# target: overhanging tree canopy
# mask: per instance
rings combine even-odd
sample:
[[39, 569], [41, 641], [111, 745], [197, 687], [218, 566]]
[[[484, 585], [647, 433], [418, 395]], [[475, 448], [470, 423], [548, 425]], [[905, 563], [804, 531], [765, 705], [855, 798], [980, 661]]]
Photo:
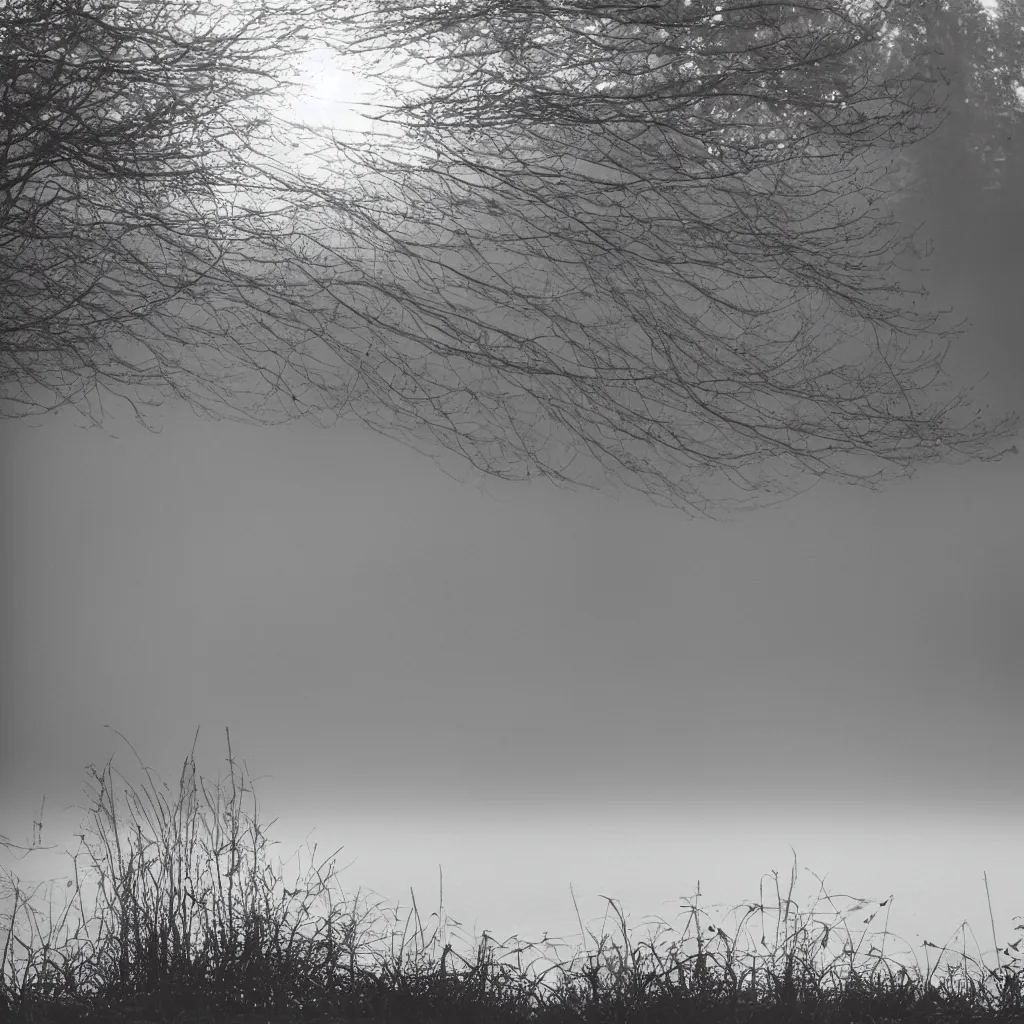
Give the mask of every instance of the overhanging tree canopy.
[[[0, 411], [9, 416], [86, 399], [99, 389], [176, 394], [209, 415], [264, 422], [349, 415], [412, 446], [454, 451], [484, 473], [514, 479], [537, 473], [567, 484], [594, 485], [585, 463], [659, 500], [700, 514], [794, 493], [801, 474], [875, 486], [931, 460], [1000, 457], [992, 442], [1013, 435], [1017, 421], [957, 423], [968, 397], [927, 405], [952, 328], [899, 288], [897, 259], [908, 250], [883, 212], [887, 151], [932, 130], [937, 106], [916, 74], [885, 81], [871, 57], [886, 24], [879, 8], [853, 15], [840, 0], [645, 3], [545, 0], [450, 4], [371, 0], [344, 7], [235, 5], [236, 26], [202, 34], [199, 3], [40, 0], [0, 19], [15, 89], [5, 92], [2, 133], [8, 140], [0, 237], [0, 271], [8, 283], [0, 319]], [[380, 118], [399, 128], [397, 139], [319, 138], [322, 155], [359, 173], [303, 175], [280, 156], [295, 129], [268, 109], [303, 43], [296, 26], [373, 72], [376, 57], [401, 52], [408, 64], [376, 63], [394, 102]], [[751, 495], [746, 501], [710, 494], [716, 481]], [[113, 348], [117, 339], [149, 353], [141, 364]], [[58, 396], [49, 406], [27, 393], [32, 384]], [[857, 457], [882, 461], [881, 469], [857, 468]], [[924, 355], [910, 358], [910, 342], [924, 341]]]

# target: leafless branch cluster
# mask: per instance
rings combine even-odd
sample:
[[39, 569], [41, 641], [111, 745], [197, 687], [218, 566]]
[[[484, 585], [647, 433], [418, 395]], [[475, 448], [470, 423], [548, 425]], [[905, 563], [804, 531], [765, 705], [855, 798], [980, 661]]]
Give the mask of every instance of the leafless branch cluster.
[[[956, 423], [969, 397], [925, 405], [955, 330], [899, 284], [899, 257], [914, 252], [884, 211], [889, 152], [933, 129], [940, 109], [920, 78], [879, 79], [871, 53], [884, 41], [885, 11], [855, 14], [837, 0], [780, 4], [763, 0], [496, 0], [458, 3], [364, 0], [342, 8], [248, 6], [229, 30], [188, 33], [181, 3], [116, 0], [40, 0], [4, 9], [3, 213], [0, 217], [0, 412], [9, 416], [40, 407], [25, 389], [32, 382], [77, 405], [100, 384], [172, 392], [203, 412], [265, 422], [350, 414], [409, 445], [452, 450], [485, 474], [512, 479], [534, 474], [589, 487], [585, 461], [657, 499], [698, 514], [795, 492], [785, 471], [875, 486], [924, 462], [954, 457], [999, 458], [991, 442], [1014, 434], [1016, 421]], [[306, 34], [335, 47], [341, 60], [360, 63], [391, 100], [375, 118], [398, 132], [383, 138], [314, 132], [328, 175], [302, 174], [284, 158], [290, 127], [269, 109]], [[754, 496], [750, 502], [710, 496], [714, 479]], [[114, 339], [143, 346], [151, 358], [140, 364], [114, 348]], [[859, 456], [882, 461], [882, 469], [858, 470]]]

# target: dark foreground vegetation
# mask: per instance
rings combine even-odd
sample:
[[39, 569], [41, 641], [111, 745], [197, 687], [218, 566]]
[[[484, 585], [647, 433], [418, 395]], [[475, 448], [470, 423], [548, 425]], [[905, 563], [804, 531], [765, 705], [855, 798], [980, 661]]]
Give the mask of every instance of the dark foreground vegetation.
[[[695, 951], [685, 956], [681, 944], [632, 943], [618, 908], [622, 945], [602, 935], [580, 970], [575, 957], [540, 971], [523, 969], [523, 955], [541, 944], [515, 943], [515, 971], [483, 941], [473, 963], [457, 955], [447, 940], [442, 908], [429, 943], [415, 901], [397, 948], [392, 930], [390, 957], [375, 952], [373, 969], [362, 965], [372, 934], [358, 903], [332, 897], [329, 887], [335, 870], [314, 869], [315, 885], [275, 896], [278, 879], [262, 857], [267, 843], [254, 818], [243, 820], [240, 803], [247, 786], [237, 786], [229, 738], [230, 804], [222, 808], [219, 783], [212, 800], [203, 781], [196, 785], [194, 750], [183, 766], [177, 806], [147, 789], [145, 805], [131, 789], [131, 825], [117, 824], [110, 761], [102, 774], [89, 769], [99, 788], [93, 813], [103, 853], [86, 844], [99, 880], [96, 901], [97, 936], [88, 934], [76, 856], [75, 893], [57, 924], [66, 929], [69, 910], [77, 900], [80, 924], [60, 949], [40, 933], [38, 912], [15, 882], [0, 976], [0, 1015], [11, 1020], [55, 1024], [102, 1021], [240, 1024], [343, 1021], [397, 1024], [574, 1024], [791, 1021], [862, 1024], [926, 1021], [1024, 1021], [1018, 942], [997, 951], [998, 967], [975, 974], [951, 966], [937, 979], [938, 961], [923, 977], [889, 961], [873, 944], [864, 955], [872, 966], [854, 965], [864, 941], [854, 944], [847, 929], [826, 926], [814, 935], [777, 888], [777, 925], [766, 928], [764, 905], [750, 905], [743, 919], [759, 923], [759, 951], [741, 965], [734, 943], [720, 928], [699, 923], [700, 910], [690, 905]], [[27, 920], [38, 941], [24, 941], [14, 933], [17, 921]], [[198, 833], [200, 791], [213, 820], [202, 816], [205, 838]], [[327, 917], [310, 916], [313, 901], [326, 896]]]

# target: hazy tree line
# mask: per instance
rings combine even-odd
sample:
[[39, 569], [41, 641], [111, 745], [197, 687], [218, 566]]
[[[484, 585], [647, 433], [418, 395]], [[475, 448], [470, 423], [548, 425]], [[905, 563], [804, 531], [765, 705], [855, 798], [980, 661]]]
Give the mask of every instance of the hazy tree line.
[[1024, 224], [1024, 9], [1018, 0], [1001, 0], [990, 17], [975, 0], [962, 0], [953, 7], [932, 2], [900, 10], [901, 40], [891, 59], [909, 61], [926, 52], [935, 77], [944, 87], [944, 123], [938, 131], [914, 151], [918, 206], [930, 212], [948, 251], [960, 264], [1000, 263], [1017, 253]]
[[[484, 473], [515, 480], [532, 474], [587, 487], [607, 476], [692, 513], [770, 501], [820, 477], [875, 486], [929, 461], [999, 457], [1018, 420], [985, 421], [969, 392], [943, 396], [942, 356], [957, 324], [904, 292], [899, 268], [918, 255], [891, 215], [899, 186], [907, 204], [940, 205], [957, 190], [946, 232], [968, 232], [999, 192], [1002, 224], [1020, 208], [1022, 11], [1015, 0], [990, 20], [973, 1], [912, 0], [852, 9], [839, 0], [779, 4], [762, 0], [470, 0], [466, 2], [270, 0], [0, 0], [0, 416], [32, 416], [68, 404], [99, 425], [105, 391], [145, 408], [173, 396], [206, 415], [267, 423], [352, 417], [433, 455], [451, 450]], [[398, 137], [339, 136], [290, 123], [272, 101], [285, 90], [297, 58], [315, 41], [379, 78]], [[299, 137], [314, 138], [327, 173], [304, 173], [286, 156]], [[749, 497], [714, 494], [718, 482]]]

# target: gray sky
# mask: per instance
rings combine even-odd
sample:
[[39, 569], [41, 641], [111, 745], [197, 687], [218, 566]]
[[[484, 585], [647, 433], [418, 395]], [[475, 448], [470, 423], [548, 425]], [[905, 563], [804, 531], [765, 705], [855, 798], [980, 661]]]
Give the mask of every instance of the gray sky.
[[[826, 893], [894, 900], [888, 927], [919, 952], [922, 938], [942, 945], [966, 917], [983, 951], [992, 948], [982, 875], [987, 870], [999, 942], [1012, 941], [1024, 907], [1021, 849], [1024, 622], [1024, 460], [930, 468], [881, 494], [823, 484], [789, 503], [722, 523], [691, 520], [628, 493], [567, 492], [545, 483], [460, 485], [414, 452], [352, 426], [257, 428], [199, 420], [185, 409], [161, 412], [162, 435], [150, 435], [115, 403], [107, 437], [63, 411], [41, 423], [0, 422], [3, 492], [0, 540], [0, 834], [24, 842], [45, 794], [44, 841], [73, 850], [86, 765], [114, 762], [143, 791], [132, 753], [105, 724], [121, 731], [173, 790], [197, 725], [199, 774], [226, 778], [224, 726], [256, 782], [260, 822], [276, 819], [274, 861], [315, 840], [319, 857], [341, 845], [342, 889], [368, 888], [407, 908], [411, 884], [423, 915], [437, 909], [438, 863], [444, 870], [445, 910], [472, 932], [579, 940], [570, 882], [585, 922], [599, 930], [603, 894], [621, 900], [633, 926], [652, 913], [682, 927], [678, 901], [701, 887], [701, 904], [729, 907], [756, 898], [762, 875], [776, 869], [785, 884], [796, 848], [801, 909], [810, 911], [819, 887], [806, 868], [827, 876]], [[976, 322], [950, 364], [966, 384], [991, 371], [978, 396], [1009, 412], [1024, 392], [1024, 365], [1011, 314], [1018, 268], [998, 281], [936, 279], [937, 292]], [[26, 880], [66, 874], [71, 861], [37, 853], [18, 864], [0, 851], [0, 862]], [[871, 906], [848, 918], [856, 940]]]

